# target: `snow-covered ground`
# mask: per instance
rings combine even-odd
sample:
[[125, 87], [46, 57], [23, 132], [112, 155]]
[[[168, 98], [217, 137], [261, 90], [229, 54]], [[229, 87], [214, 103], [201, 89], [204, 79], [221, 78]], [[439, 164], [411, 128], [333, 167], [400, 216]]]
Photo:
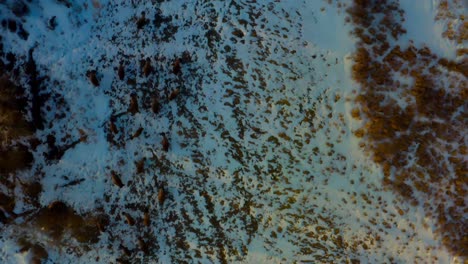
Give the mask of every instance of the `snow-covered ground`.
[[[433, 233], [433, 220], [425, 216], [422, 208], [412, 206], [382, 186], [380, 169], [361, 153], [358, 140], [351, 132], [361, 125], [351, 117], [353, 90], [358, 89], [350, 77], [351, 56], [356, 42], [348, 33], [353, 27], [345, 22], [344, 8], [322, 1], [215, 1], [211, 0], [131, 1], [86, 0], [74, 1], [41, 0], [28, 3], [30, 12], [19, 20], [0, 0], [0, 17], [18, 19], [29, 34], [27, 41], [5, 28], [0, 30], [5, 51], [12, 51], [26, 62], [30, 48], [41, 75], [47, 76], [45, 93], [50, 93], [49, 110], [44, 105], [45, 129], [36, 133], [42, 142], [34, 152], [35, 161], [30, 171], [19, 173], [24, 180], [38, 176], [43, 187], [39, 202], [44, 206], [60, 199], [81, 214], [98, 212], [109, 216], [110, 222], [96, 243], [85, 245], [66, 235], [55, 241], [28, 221], [18, 227], [0, 226], [0, 259], [2, 263], [26, 263], [32, 251], [20, 252], [16, 240], [21, 236], [49, 251], [47, 263], [114, 263], [122, 256], [121, 245], [132, 250], [131, 256], [123, 256], [132, 262], [153, 263], [341, 263], [357, 261], [365, 263], [447, 263], [456, 262]], [[410, 14], [406, 19], [408, 38], [423, 42], [448, 57], [455, 46], [443, 38], [433, 19], [435, 5], [426, 3], [419, 9], [416, 1], [404, 0], [401, 5]], [[85, 134], [86, 140], [67, 150], [60, 159], [49, 161], [44, 155], [48, 150], [46, 137], [54, 134], [59, 146], [69, 145]], [[192, 58], [181, 61], [181, 74], [173, 74], [173, 62], [185, 53]], [[127, 112], [133, 94], [137, 99], [139, 112]], [[112, 183], [111, 170], [120, 176], [124, 186], [119, 188]], [[32, 206], [18, 200], [14, 213], [24, 212]], [[95, 70], [99, 84], [96, 88], [88, 79], [87, 72]], [[150, 251], [146, 254], [138, 249], [139, 236], [147, 243]], [[153, 98], [159, 98], [160, 110], [156, 114], [150, 109]], [[129, 213], [138, 222], [133, 226], [128, 225], [122, 213]], [[148, 227], [140, 223], [147, 209], [152, 224]], [[171, 145], [167, 153], [162, 149], [163, 132]], [[117, 73], [121, 62], [125, 70], [125, 80], [120, 80]], [[148, 58], [153, 69], [144, 74], [142, 68]], [[167, 98], [176, 88], [181, 92], [173, 101]], [[136, 24], [142, 22], [143, 11], [148, 22], [139, 29]], [[163, 203], [157, 200], [162, 188], [166, 197]], [[144, 170], [137, 173], [137, 165], [143, 158]], [[50, 20], [54, 15], [57, 26], [51, 30]], [[119, 132], [111, 133], [111, 119]], [[141, 136], [131, 136], [142, 127]], [[66, 186], [75, 179], [78, 184]]]

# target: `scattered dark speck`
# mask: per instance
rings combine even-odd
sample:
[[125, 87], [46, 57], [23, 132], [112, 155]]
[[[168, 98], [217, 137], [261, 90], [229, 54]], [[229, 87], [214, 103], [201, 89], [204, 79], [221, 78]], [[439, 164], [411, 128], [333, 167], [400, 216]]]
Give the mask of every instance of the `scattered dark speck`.
[[142, 29], [147, 23], [148, 25], [148, 20], [145, 16], [145, 14], [146, 13], [142, 12], [140, 17], [137, 22], [137, 27], [138, 29]]
[[21, 24], [18, 27], [18, 31], [17, 33], [20, 38], [24, 40], [27, 40], [29, 36], [29, 33], [25, 30]]
[[8, 29], [12, 32], [16, 32], [17, 28], [16, 21], [12, 20], [9, 20], [8, 23]]
[[12, 11], [16, 16], [21, 17], [28, 14], [29, 12], [29, 8], [27, 4], [26, 4], [22, 1], [15, 1], [15, 2], [12, 7]]

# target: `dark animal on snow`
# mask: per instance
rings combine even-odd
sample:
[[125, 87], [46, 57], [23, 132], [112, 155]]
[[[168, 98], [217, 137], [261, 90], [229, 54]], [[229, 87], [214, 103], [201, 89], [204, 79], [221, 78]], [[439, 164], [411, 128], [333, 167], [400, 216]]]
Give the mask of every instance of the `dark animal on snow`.
[[96, 74], [96, 71], [92, 70], [94, 71], [89, 71], [87, 74], [87, 76], [90, 81], [93, 85], [97, 87], [98, 86], [100, 85], [99, 79], [98, 81]]
[[131, 255], [131, 251], [126, 247], [121, 244], [120, 247], [121, 248], [123, 253], [127, 256], [130, 256]]
[[146, 158], [143, 158], [139, 160], [140, 161], [135, 162], [136, 169], [136, 173], [139, 174], [144, 172], [144, 164], [146, 160]]
[[144, 213], [143, 221], [143, 225], [147, 227], [150, 226], [150, 217], [149, 212], [147, 209]]
[[153, 69], [152, 67], [150, 58], [147, 58], [143, 67], [143, 73], [145, 77], [147, 77], [152, 73]]
[[127, 224], [131, 226], [135, 225], [135, 221], [131, 215], [125, 212], [123, 214], [126, 219]]
[[142, 237], [138, 237], [138, 244], [140, 249], [144, 254], [148, 254], [148, 246], [146, 242], [144, 241]]
[[151, 108], [153, 112], [153, 113], [157, 114], [160, 110], [161, 106], [159, 102], [158, 97], [154, 96], [153, 95], [151, 102]]
[[176, 59], [173, 63], [172, 66], [172, 70], [173, 74], [177, 75], [181, 74], [181, 63], [180, 59]]
[[139, 127], [141, 128], [138, 128], [136, 132], [131, 136], [131, 139], [134, 139], [140, 136], [144, 129], [142, 128], [144, 127]]
[[119, 186], [117, 187], [122, 188], [124, 185], [121, 180], [120, 178], [115, 171], [112, 170], [111, 173], [112, 183], [113, 181], [114, 185]]
[[118, 70], [118, 76], [120, 80], [123, 80], [125, 76], [125, 72], [124, 67], [122, 63], [120, 63]]
[[165, 192], [163, 188], [161, 188], [163, 187], [159, 188], [158, 195], [157, 199], [158, 198], [159, 205], [160, 204], [162, 206], [165, 200]]
[[162, 147], [163, 151], [168, 152], [170, 145], [169, 141], [165, 134], [162, 134], [163, 138], [161, 142]]
[[130, 95], [130, 104], [128, 108], [128, 112], [129, 112], [133, 115], [139, 112], [138, 101], [137, 95], [133, 93], [133, 94]]
[[169, 94], [168, 99], [170, 101], [174, 100], [180, 93], [180, 91], [178, 88], [174, 90]]
[[112, 119], [111, 119], [109, 123], [109, 127], [110, 131], [114, 134], [117, 134], [118, 132], [118, 131], [117, 127]]

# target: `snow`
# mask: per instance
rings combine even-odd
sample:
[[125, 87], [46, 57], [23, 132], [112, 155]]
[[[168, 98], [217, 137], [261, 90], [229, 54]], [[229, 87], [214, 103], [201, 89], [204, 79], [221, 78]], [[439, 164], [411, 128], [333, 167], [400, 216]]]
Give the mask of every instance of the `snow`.
[[321, 3], [322, 4], [308, 5], [301, 12], [304, 20], [303, 25], [303, 34], [302, 38], [309, 43], [315, 45], [324, 50], [335, 53], [342, 57], [353, 50], [353, 45], [350, 45], [350, 37], [347, 33], [353, 29], [350, 24], [344, 25], [344, 10], [339, 8], [336, 6], [331, 6]]
[[[455, 42], [443, 37], [442, 37], [447, 21], [443, 20], [439, 21], [435, 21], [434, 19], [437, 13], [437, 8], [442, 1], [440, 0], [422, 1], [400, 0], [400, 6], [405, 12], [405, 22], [402, 24], [408, 33], [401, 38], [402, 43], [409, 43], [410, 40], [413, 41], [414, 45], [420, 47], [427, 46], [435, 53], [441, 57], [444, 57], [448, 59], [454, 59], [457, 46]], [[464, 12], [461, 10], [458, 11], [466, 14], [466, 6]]]
[[[40, 201], [43, 207], [56, 200], [64, 201], [80, 213], [92, 212], [102, 206], [112, 220], [111, 231], [101, 235], [101, 240], [79, 256], [62, 252], [60, 247], [38, 238], [36, 242], [48, 245], [50, 263], [110, 263], [120, 256], [119, 243], [133, 249], [137, 247], [136, 238], [143, 234], [142, 227], [128, 227], [120, 214], [128, 210], [136, 218], [141, 217], [141, 206], [150, 207], [153, 225], [143, 233], [157, 246], [149, 260], [140, 251], [133, 258], [151, 263], [172, 263], [197, 259], [202, 263], [220, 262], [217, 244], [223, 245], [229, 263], [280, 263], [298, 261], [344, 262], [353, 258], [369, 263], [401, 262], [432, 261], [431, 256], [437, 256], [439, 264], [455, 261], [432, 232], [432, 223], [419, 208], [413, 207], [380, 186], [381, 171], [362, 154], [352, 131], [360, 125], [348, 114], [354, 105], [346, 100], [356, 88], [350, 77], [351, 56], [355, 43], [350, 34], [351, 26], [344, 23], [344, 10], [320, 1], [261, 1], [257, 3], [239, 3], [239, 9], [225, 1], [200, 2], [168, 1], [158, 4], [148, 1], [134, 6], [128, 1], [99, 1], [102, 8], [95, 8], [91, 1], [74, 1], [71, 10], [53, 0], [31, 3], [31, 13], [25, 17], [25, 29], [31, 34], [26, 42], [11, 33], [5, 34], [4, 48], [24, 55], [35, 45], [34, 58], [42, 74], [49, 75], [47, 90], [63, 97], [69, 110], [52, 109], [48, 117], [65, 111], [65, 118], [52, 121], [38, 136], [44, 139], [50, 133], [55, 133], [58, 142], [69, 143], [79, 138], [79, 128], [89, 137], [69, 150], [56, 162], [47, 162], [42, 154], [48, 147], [43, 143], [35, 153], [36, 162], [31, 170], [45, 173]], [[426, 44], [443, 56], [453, 57], [454, 45], [439, 37], [442, 31], [433, 21], [434, 3], [407, 0], [400, 3], [408, 15], [406, 27], [411, 38], [418, 44]], [[116, 123], [125, 142], [121, 148], [107, 141], [108, 122], [112, 115], [126, 111], [132, 92], [138, 93], [140, 113], [120, 117]], [[158, 6], [163, 17], [176, 16], [170, 23], [179, 29], [164, 41], [164, 25], [158, 28], [151, 24], [138, 31], [135, 24], [143, 10], [151, 21], [156, 13], [154, 6]], [[16, 251], [13, 229], [0, 236], [1, 258], [5, 263], [27, 261], [27, 256]], [[193, 63], [183, 64], [182, 77], [170, 73], [172, 60], [185, 51], [191, 52]], [[162, 97], [163, 109], [156, 115], [142, 105], [156, 91]], [[362, 247], [341, 249], [330, 240], [339, 235], [349, 244], [359, 241], [369, 242], [369, 250]], [[150, 57], [156, 72], [147, 78], [142, 75], [138, 61]], [[135, 78], [136, 86], [118, 80], [116, 69], [122, 59], [126, 67], [126, 79]], [[110, 170], [117, 170], [125, 186], [119, 190], [111, 183]], [[100, 87], [94, 87], [86, 77], [87, 70], [97, 70]], [[213, 28], [222, 39], [211, 47], [205, 35]], [[134, 163], [143, 157], [147, 159], [145, 173], [136, 175]], [[163, 99], [171, 90], [181, 86], [182, 93], [174, 102]], [[157, 191], [163, 185], [168, 196], [163, 207], [157, 203]], [[168, 154], [161, 151], [161, 133], [166, 133], [171, 145]], [[52, 32], [45, 25], [50, 16], [57, 16], [58, 27]], [[181, 236], [191, 247], [182, 251], [175, 243]], [[234, 56], [242, 65], [240, 70], [227, 63]], [[64, 188], [59, 187], [79, 178], [85, 179], [82, 183]], [[245, 34], [241, 41], [231, 34], [237, 27]], [[140, 126], [144, 129], [140, 138], [128, 139]], [[307, 111], [314, 113], [310, 121], [303, 121]], [[254, 23], [249, 19], [256, 11], [258, 15]], [[397, 206], [406, 212], [402, 216], [397, 213]], [[392, 223], [391, 228], [384, 227], [384, 220]], [[240, 23], [239, 18], [249, 20], [247, 24]], [[249, 232], [255, 224], [259, 230]], [[364, 193], [371, 201], [363, 200]], [[301, 249], [314, 249], [305, 253]], [[201, 257], [196, 257], [195, 248]]]

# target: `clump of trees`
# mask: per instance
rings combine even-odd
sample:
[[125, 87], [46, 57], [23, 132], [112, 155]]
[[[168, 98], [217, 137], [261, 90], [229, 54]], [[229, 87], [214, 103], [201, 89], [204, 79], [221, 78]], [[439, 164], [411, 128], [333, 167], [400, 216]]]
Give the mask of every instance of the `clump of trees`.
[[[468, 245], [464, 228], [466, 224], [463, 216], [467, 209], [466, 200], [468, 188], [468, 167], [466, 163], [467, 147], [465, 137], [467, 132], [466, 123], [466, 109], [468, 100], [468, 83], [466, 79], [468, 72], [466, 60], [452, 61], [437, 56], [427, 47], [418, 48], [410, 44], [404, 49], [388, 40], [397, 40], [405, 31], [402, 26], [403, 12], [394, 0], [355, 0], [348, 13], [356, 28], [353, 33], [359, 41], [352, 68], [353, 79], [360, 85], [361, 89], [355, 99], [357, 107], [352, 110], [351, 116], [363, 122], [363, 126], [355, 131], [355, 135], [362, 139], [361, 146], [384, 171], [384, 184], [414, 204], [422, 202], [428, 216], [436, 220], [442, 241], [454, 254], [466, 256]], [[405, 83], [399, 82], [403, 76]]]

